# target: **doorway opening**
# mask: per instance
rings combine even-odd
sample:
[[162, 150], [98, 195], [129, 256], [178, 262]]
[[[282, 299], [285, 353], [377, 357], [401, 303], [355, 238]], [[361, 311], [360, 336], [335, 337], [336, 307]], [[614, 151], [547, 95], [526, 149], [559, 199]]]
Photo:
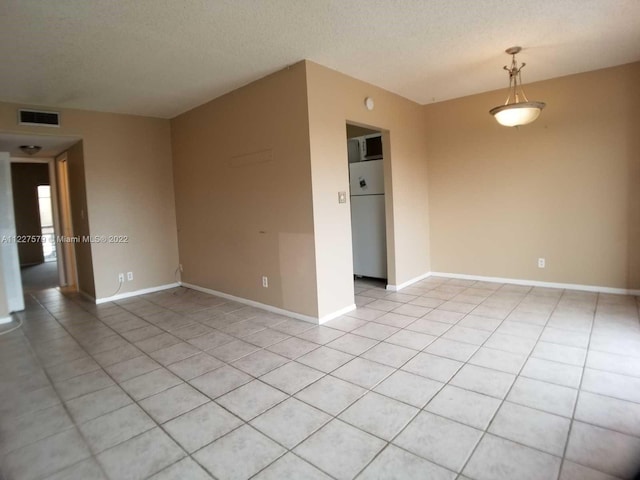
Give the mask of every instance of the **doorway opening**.
[[55, 243], [55, 233], [53, 221], [53, 215], [52, 194], [50, 185], [39, 185], [37, 189], [40, 223], [41, 241], [43, 252], [44, 262], [57, 262]]
[[[66, 291], [77, 291], [75, 245], [65, 242], [63, 238], [72, 238], [73, 233], [69, 189], [69, 178], [66, 166], [67, 152], [77, 148], [81, 141], [79, 137], [6, 133], [0, 133], [0, 189], [8, 194], [0, 197], [0, 208], [6, 213], [3, 231], [10, 232], [15, 241], [3, 246], [2, 253], [4, 259], [0, 273], [13, 286], [10, 294], [11, 304], [9, 310], [13, 312], [24, 309], [23, 294], [54, 288], [62, 288]], [[34, 153], [24, 146], [37, 145]]]
[[356, 294], [370, 288], [385, 288], [388, 276], [387, 261], [387, 237], [385, 173], [385, 154], [388, 150], [384, 144], [384, 136], [382, 130], [346, 123], [346, 131], [349, 177], [354, 284]]
[[[58, 199], [58, 183], [63, 179], [56, 173], [61, 153], [79, 150], [80, 154], [73, 158], [82, 172], [83, 164], [81, 137], [67, 136], [9, 133], [0, 132], [0, 216], [0, 229], [10, 241], [0, 243], [0, 276], [6, 297], [6, 310], [10, 313], [22, 311], [25, 307], [23, 280], [26, 275], [29, 293], [54, 286], [70, 286], [72, 291], [77, 289], [77, 274], [68, 275], [65, 266], [69, 260], [75, 265], [75, 255], [62, 257], [61, 253], [62, 249], [57, 237], [64, 227], [64, 218], [58, 215], [59, 208], [65, 208], [65, 199]], [[32, 215], [26, 215], [30, 233], [24, 234], [22, 228], [18, 229], [15, 204], [20, 208], [24, 200], [14, 198], [14, 193], [19, 196], [24, 193]], [[42, 243], [43, 225], [45, 234], [49, 234], [51, 223], [56, 237], [55, 248], [55, 262], [45, 262], [45, 247]], [[37, 178], [28, 180], [25, 188], [15, 184], [12, 169], [35, 169]], [[43, 214], [41, 223], [40, 202], [46, 202], [46, 191], [41, 190], [39, 197], [37, 186], [50, 186], [51, 220], [47, 220]], [[53, 259], [53, 253], [50, 238], [44, 238], [48, 245], [46, 253], [47, 259]], [[44, 276], [37, 271], [47, 269], [49, 274]], [[19, 247], [29, 251], [19, 256]], [[80, 176], [80, 187], [84, 188], [83, 178]], [[40, 267], [32, 269], [24, 273], [28, 267]], [[66, 209], [70, 209], [67, 201]]]
[[53, 159], [29, 159], [13, 158], [11, 164], [11, 177], [18, 255], [23, 288], [24, 292], [29, 292], [57, 287], [59, 283], [58, 278], [57, 257], [55, 249], [55, 241], [51, 181], [49, 162]]

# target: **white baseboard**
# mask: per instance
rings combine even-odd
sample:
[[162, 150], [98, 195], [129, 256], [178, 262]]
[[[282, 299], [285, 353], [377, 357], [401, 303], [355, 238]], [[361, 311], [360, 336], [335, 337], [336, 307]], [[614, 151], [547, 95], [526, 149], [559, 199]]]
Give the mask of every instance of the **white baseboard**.
[[428, 276], [480, 281], [538, 287], [575, 290], [593, 292], [629, 295], [640, 295], [640, 290], [588, 285], [550, 282], [508, 278], [461, 274], [437, 272], [431, 272]]
[[270, 305], [218, 291], [185, 282], [182, 282], [181, 285], [187, 288], [217, 296], [265, 310], [282, 315], [288, 316], [300, 320], [312, 323], [318, 325], [326, 322], [356, 308], [354, 304], [320, 318], [299, 313], [287, 310]]
[[96, 298], [91, 295], [81, 290], [78, 290], [78, 293], [83, 297], [93, 303], [96, 303]]
[[318, 321], [319, 324], [323, 324], [327, 322], [345, 314], [356, 309], [356, 307], [355, 303], [344, 308], [319, 318]]
[[431, 272], [428, 272], [421, 275], [420, 275], [398, 285], [392, 285], [390, 284], [386, 286], [386, 289], [392, 291], [398, 291], [411, 285], [419, 281], [429, 277], [431, 274]]
[[0, 325], [9, 323], [13, 320], [11, 316], [8, 316], [4, 317], [0, 317]]
[[[119, 294], [108, 297], [98, 298], [94, 299], [96, 304], [100, 304], [119, 300], [137, 296], [145, 294], [152, 293], [178, 287], [181, 285], [178, 283], [170, 283], [172, 284], [167, 284], [138, 290]], [[85, 297], [92, 298], [87, 294], [81, 292]]]

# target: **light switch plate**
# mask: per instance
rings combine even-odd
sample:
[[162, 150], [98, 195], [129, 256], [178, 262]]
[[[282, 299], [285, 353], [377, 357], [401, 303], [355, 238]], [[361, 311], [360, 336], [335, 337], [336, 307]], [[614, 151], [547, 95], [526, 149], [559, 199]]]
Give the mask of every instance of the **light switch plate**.
[[346, 203], [347, 199], [347, 196], [345, 191], [339, 191], [338, 194], [338, 200], [340, 204], [342, 204]]

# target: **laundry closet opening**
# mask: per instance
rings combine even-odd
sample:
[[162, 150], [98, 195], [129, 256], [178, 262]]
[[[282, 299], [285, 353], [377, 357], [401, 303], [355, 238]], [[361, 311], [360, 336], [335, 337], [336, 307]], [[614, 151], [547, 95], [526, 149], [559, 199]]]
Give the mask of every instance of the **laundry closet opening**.
[[353, 264], [353, 272], [356, 289], [356, 294], [364, 288], [376, 287], [385, 288], [388, 276], [387, 259], [387, 252], [385, 178], [385, 162], [383, 144], [384, 138], [381, 130], [354, 125], [346, 123], [349, 178], [349, 198], [351, 217]]

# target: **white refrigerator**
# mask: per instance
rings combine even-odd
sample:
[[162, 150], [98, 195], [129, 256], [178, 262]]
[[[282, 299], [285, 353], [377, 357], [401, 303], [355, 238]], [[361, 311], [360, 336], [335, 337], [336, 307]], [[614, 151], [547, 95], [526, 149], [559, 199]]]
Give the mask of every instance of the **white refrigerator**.
[[385, 207], [383, 160], [375, 160], [372, 161], [349, 163], [353, 260], [354, 275], [387, 279], [386, 232]]

